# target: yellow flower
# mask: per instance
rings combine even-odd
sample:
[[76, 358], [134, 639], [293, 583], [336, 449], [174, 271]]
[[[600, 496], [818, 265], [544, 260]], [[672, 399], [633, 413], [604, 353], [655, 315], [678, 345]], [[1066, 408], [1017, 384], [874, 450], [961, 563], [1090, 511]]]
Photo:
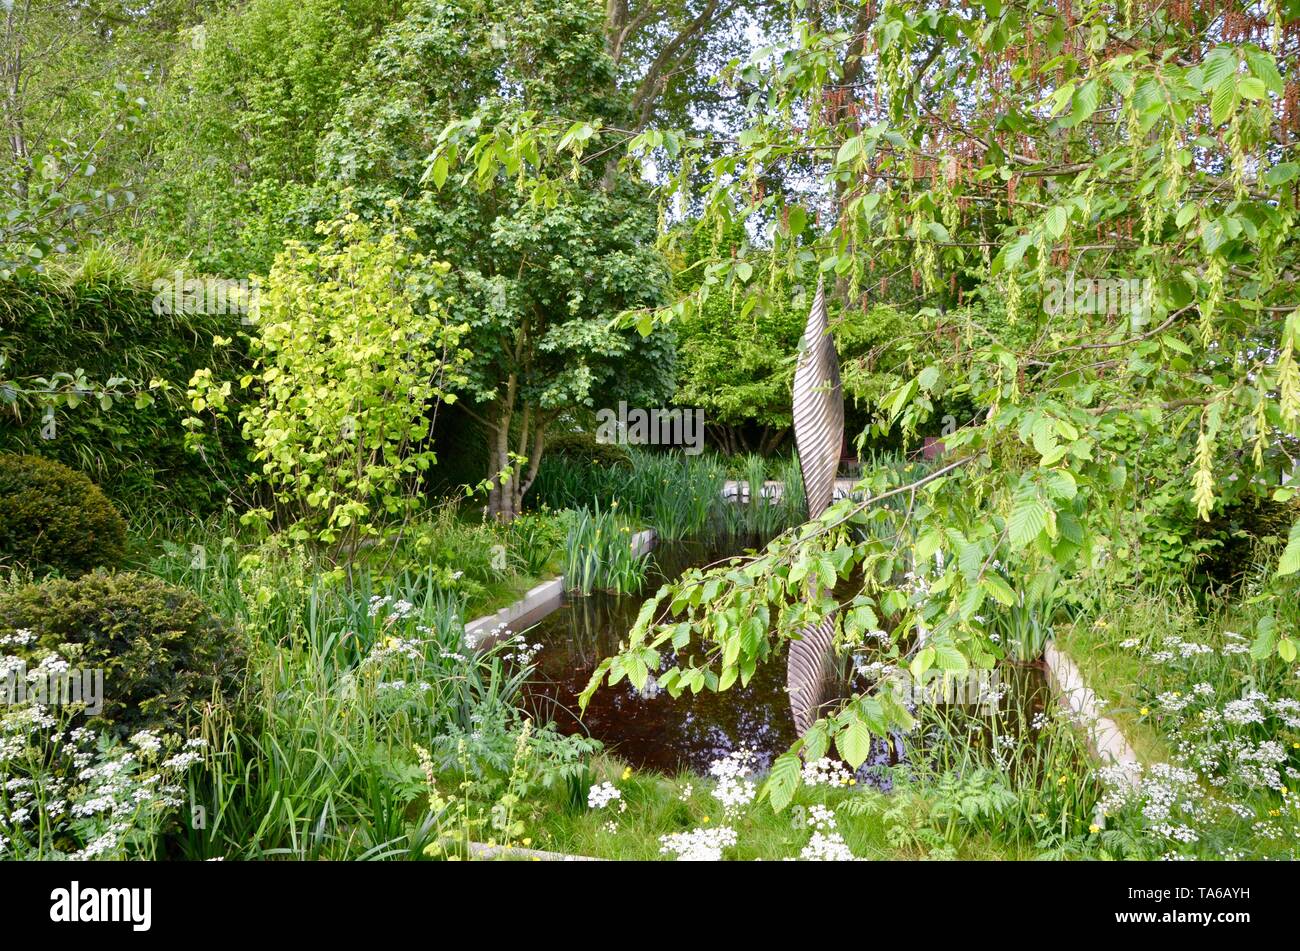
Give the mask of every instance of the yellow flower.
[[532, 839], [530, 837], [526, 837], [522, 840], [522, 844], [526, 847], [530, 847], [532, 843]]
[[632, 770], [630, 766], [624, 768], [621, 778], [624, 781], [628, 780], [632, 775]]
[[1099, 832], [1101, 828], [1100, 826], [1094, 823], [1089, 826], [1090, 833], [1095, 834]]
[[702, 817], [702, 822], [707, 824], [710, 820], [709, 816], [706, 815]]
[[1149, 714], [1149, 708], [1145, 706], [1141, 708], [1140, 713], [1143, 717]]

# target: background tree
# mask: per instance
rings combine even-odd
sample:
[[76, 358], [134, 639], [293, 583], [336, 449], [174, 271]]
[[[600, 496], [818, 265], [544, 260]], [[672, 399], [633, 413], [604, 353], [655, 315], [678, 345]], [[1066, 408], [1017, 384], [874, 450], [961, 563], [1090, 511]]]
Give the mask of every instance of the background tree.
[[73, 3], [66, 0], [15, 0], [0, 11], [0, 127], [5, 137], [0, 156], [0, 277], [40, 265], [47, 256], [67, 251], [78, 241], [103, 232], [107, 223], [135, 198], [134, 166], [129, 157], [138, 150], [139, 140], [134, 138], [144, 120], [151, 81], [158, 62], [166, 58], [178, 25], [186, 17], [180, 4], [165, 1], [142, 12], [117, 3]]
[[661, 332], [645, 338], [610, 324], [625, 309], [658, 305], [666, 288], [666, 272], [654, 246], [654, 218], [646, 188], [623, 176], [602, 188], [602, 168], [575, 166], [543, 203], [532, 202], [507, 168], [490, 179], [448, 178], [448, 159], [428, 160], [446, 126], [455, 127], [446, 147], [456, 149], [456, 136], [473, 136], [473, 128], [456, 124], [483, 111], [499, 118], [540, 113], [564, 116], [580, 136], [586, 122], [619, 123], [628, 119], [627, 101], [616, 90], [614, 64], [605, 50], [600, 16], [587, 5], [566, 0], [524, 0], [506, 5], [447, 0], [418, 3], [384, 35], [340, 108], [322, 148], [323, 166], [336, 179], [351, 184], [362, 212], [395, 201], [429, 253], [452, 264], [448, 282], [454, 316], [469, 325], [468, 402], [487, 428], [486, 467], [489, 476], [527, 466], [494, 483], [488, 503], [493, 516], [507, 521], [517, 513], [544, 453], [546, 430], [559, 415], [574, 408], [663, 401], [671, 390], [671, 337]]
[[233, 277], [267, 273], [285, 238], [313, 239], [312, 224], [333, 211], [314, 200], [319, 172], [317, 150], [337, 107], [384, 27], [400, 15], [402, 3], [391, 0], [253, 0], [211, 15], [179, 36], [167, 81], [159, 91], [154, 129], [156, 145], [148, 157], [148, 176], [140, 214], [126, 233], [134, 239], [147, 239], [179, 257], [187, 257], [198, 271]]

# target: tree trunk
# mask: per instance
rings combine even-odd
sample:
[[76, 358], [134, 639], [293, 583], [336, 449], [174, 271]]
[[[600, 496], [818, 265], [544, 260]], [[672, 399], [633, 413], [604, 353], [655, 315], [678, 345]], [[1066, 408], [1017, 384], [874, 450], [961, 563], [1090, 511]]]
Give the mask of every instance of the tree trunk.
[[489, 491], [488, 508], [489, 515], [497, 521], [507, 523], [514, 518], [514, 496], [513, 479], [504, 473], [510, 463], [509, 448], [509, 427], [512, 410], [508, 405], [499, 407], [493, 429], [489, 431], [489, 452], [488, 475], [493, 488]]
[[759, 452], [766, 457], [772, 455], [780, 445], [788, 433], [788, 427], [769, 427], [765, 426]]
[[[492, 484], [488, 498], [488, 513], [497, 522], [508, 523], [521, 513], [524, 496], [536, 478], [543, 452], [546, 428], [549, 418], [525, 402], [516, 424], [516, 379], [512, 376], [507, 386], [506, 396], [495, 405], [495, 417], [488, 434], [489, 450], [488, 477]], [[517, 449], [513, 454], [509, 446], [513, 427], [516, 431]], [[509, 469], [509, 475], [503, 475]]]

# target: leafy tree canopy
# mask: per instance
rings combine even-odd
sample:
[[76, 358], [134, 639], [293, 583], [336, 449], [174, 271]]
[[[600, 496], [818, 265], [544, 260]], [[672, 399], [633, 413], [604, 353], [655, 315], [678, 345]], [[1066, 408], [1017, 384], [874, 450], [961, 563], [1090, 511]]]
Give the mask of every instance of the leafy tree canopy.
[[[1176, 492], [1204, 520], [1244, 494], [1287, 500], [1300, 426], [1300, 313], [1296, 293], [1297, 8], [1293, 2], [1260, 7], [1132, 2], [800, 3], [795, 42], [737, 63], [721, 82], [753, 86], [745, 128], [736, 136], [654, 127], [630, 137], [605, 127], [576, 140], [555, 120], [498, 123], [464, 155], [481, 173], [515, 160], [537, 179], [536, 201], [550, 201], [546, 154], [594, 164], [623, 147], [631, 164], [660, 152], [679, 155], [680, 172], [665, 187], [665, 201], [700, 208], [702, 227], [738, 220], [762, 235], [794, 281], [828, 280], [843, 303], [867, 301], [882, 277], [911, 279], [917, 333], [956, 331], [957, 341], [887, 395], [884, 423], [915, 433], [932, 417], [936, 398], [967, 398], [977, 411], [947, 440], [949, 455], [933, 472], [875, 472], [864, 500], [837, 503], [814, 525], [775, 543], [757, 559], [687, 580], [650, 604], [622, 653], [599, 674], [640, 680], [667, 645], [698, 651], [662, 683], [673, 689], [724, 688], [771, 653], [772, 644], [837, 607], [816, 593], [860, 565], [868, 585], [838, 617], [841, 637], [851, 642], [883, 615], [892, 622], [895, 648], [917, 673], [993, 663], [979, 617], [985, 602], [1015, 603], [1035, 575], [1097, 571], [1125, 550], [1116, 503], [1129, 489], [1136, 441], [1184, 464]], [[851, 764], [865, 756], [863, 738], [907, 717], [884, 690], [859, 696], [804, 738], [810, 756], [833, 741]], [[680, 319], [715, 293], [749, 288], [753, 272], [730, 256], [710, 264], [698, 291], [640, 325]], [[1295, 598], [1300, 549], [1296, 525], [1266, 596]], [[1255, 649], [1294, 660], [1296, 641], [1265, 624]], [[913, 567], [928, 577], [908, 594], [890, 580]], [[768, 784], [775, 799], [789, 797], [788, 760]], [[688, 621], [667, 622], [655, 613], [671, 604], [691, 610]], [[1002, 309], [1011, 334], [981, 323], [990, 309]]]
[[507, 520], [516, 512], [541, 460], [547, 426], [560, 414], [573, 408], [662, 401], [671, 389], [672, 357], [669, 334], [659, 332], [644, 338], [610, 323], [622, 310], [659, 305], [668, 279], [654, 244], [654, 222], [645, 187], [621, 175], [605, 181], [605, 165], [572, 165], [545, 206], [530, 201], [507, 168], [479, 189], [448, 180], [449, 155], [430, 159], [445, 128], [473, 115], [562, 114], [613, 124], [628, 118], [627, 100], [617, 92], [614, 63], [606, 52], [599, 14], [586, 3], [529, 0], [500, 8], [469, 0], [415, 3], [406, 17], [384, 35], [339, 110], [322, 147], [322, 164], [336, 181], [346, 184], [361, 210], [395, 201], [431, 254], [452, 264], [448, 282], [455, 316], [469, 325], [468, 392], [489, 430], [488, 474], [507, 471], [526, 457], [529, 469], [492, 489], [492, 512]]

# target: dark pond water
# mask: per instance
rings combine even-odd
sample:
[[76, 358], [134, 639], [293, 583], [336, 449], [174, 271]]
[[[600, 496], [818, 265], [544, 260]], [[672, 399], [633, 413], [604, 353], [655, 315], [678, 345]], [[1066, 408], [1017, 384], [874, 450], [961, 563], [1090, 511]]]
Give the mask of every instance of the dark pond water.
[[[526, 705], [542, 720], [552, 719], [563, 732], [593, 735], [634, 767], [673, 774], [681, 771], [706, 772], [710, 763], [741, 746], [756, 750], [758, 769], [766, 769], [773, 757], [788, 749], [796, 739], [785, 687], [784, 652], [758, 667], [748, 686], [736, 685], [722, 693], [704, 691], [675, 698], [649, 684], [642, 694], [625, 680], [612, 687], [601, 686], [579, 721], [577, 700], [596, 665], [615, 651], [635, 620], [643, 599], [595, 593], [587, 597], [566, 597], [564, 604], [525, 635], [530, 643], [542, 643], [534, 679], [526, 691]], [[662, 542], [655, 548], [645, 592], [652, 593], [666, 578], [674, 578], [688, 567], [706, 564], [756, 545], [758, 540], [724, 539], [705, 542]]]
[[[785, 650], [758, 667], [748, 686], [736, 685], [724, 692], [684, 693], [676, 699], [649, 683], [642, 693], [625, 680], [612, 687], [603, 684], [595, 693], [586, 711], [579, 717], [578, 698], [599, 661], [617, 652], [618, 644], [634, 622], [644, 598], [637, 596], [615, 596], [598, 592], [586, 597], [571, 597], [524, 636], [529, 643], [541, 643], [535, 674], [525, 691], [524, 704], [539, 722], [554, 721], [561, 732], [591, 735], [635, 768], [673, 774], [683, 771], [706, 773], [711, 763], [741, 746], [754, 750], [759, 773], [797, 740], [785, 686]], [[1005, 665], [996, 672], [1003, 689], [995, 714], [945, 707], [969, 723], [965, 743], [986, 747], [992, 745], [994, 718], [999, 722], [997, 732], [1021, 733], [1053, 701], [1041, 668]], [[759, 539], [724, 538], [707, 541], [662, 542], [655, 548], [644, 593], [652, 593], [666, 579], [675, 578], [688, 567], [705, 565], [761, 544]], [[890, 742], [878, 741], [858, 777], [867, 782], [879, 781], [878, 767], [898, 763], [905, 751], [902, 737]], [[849, 689], [853, 660], [842, 659], [845, 689]], [[852, 596], [847, 582], [839, 597]]]

